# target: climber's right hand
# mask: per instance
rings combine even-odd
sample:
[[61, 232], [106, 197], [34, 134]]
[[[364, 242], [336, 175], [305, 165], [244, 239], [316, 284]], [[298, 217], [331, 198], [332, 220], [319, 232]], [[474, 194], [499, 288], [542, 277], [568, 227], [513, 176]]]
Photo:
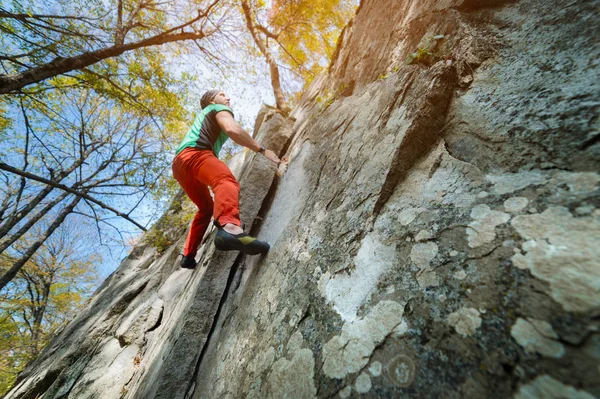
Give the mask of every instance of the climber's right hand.
[[272, 151], [267, 149], [267, 150], [264, 151], [264, 156], [271, 161], [277, 165], [280, 163], [280, 160], [278, 156]]

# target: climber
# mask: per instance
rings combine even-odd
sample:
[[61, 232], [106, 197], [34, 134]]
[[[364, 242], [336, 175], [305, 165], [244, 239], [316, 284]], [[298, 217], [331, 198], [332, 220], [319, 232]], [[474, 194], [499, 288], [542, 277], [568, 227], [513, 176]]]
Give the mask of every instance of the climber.
[[[214, 241], [216, 249], [224, 251], [238, 250], [248, 254], [266, 253], [269, 249], [269, 244], [245, 234], [239, 216], [239, 184], [226, 164], [218, 159], [219, 152], [226, 140], [230, 138], [237, 143], [263, 155], [277, 165], [280, 161], [277, 155], [259, 144], [243, 129], [234, 120], [233, 111], [229, 108], [230, 100], [223, 91], [210, 90], [203, 95], [200, 103], [202, 110], [176, 150], [176, 155], [172, 165], [173, 175], [189, 197], [199, 209], [191, 224], [184, 248], [183, 257], [180, 263], [181, 268], [193, 269], [196, 265], [195, 257], [197, 250], [213, 216], [217, 231]], [[207, 188], [211, 187], [214, 194], [214, 202]]]

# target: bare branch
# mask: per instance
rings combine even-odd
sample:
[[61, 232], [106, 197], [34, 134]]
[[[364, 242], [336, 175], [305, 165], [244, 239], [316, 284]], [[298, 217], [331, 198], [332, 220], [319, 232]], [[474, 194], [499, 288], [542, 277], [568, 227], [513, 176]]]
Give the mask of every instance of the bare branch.
[[206, 37], [203, 31], [195, 32], [185, 32], [183, 29], [205, 18], [212, 9], [220, 0], [216, 0], [203, 12], [199, 12], [197, 17], [154, 36], [135, 42], [124, 44], [120, 44], [97, 50], [88, 52], [75, 56], [66, 58], [58, 57], [50, 62], [17, 74], [5, 75], [0, 75], [0, 94], [4, 94], [19, 90], [28, 85], [42, 81], [50, 77], [56, 76], [74, 70], [84, 68], [103, 60], [109, 58], [117, 57], [127, 51], [174, 42], [190, 40], [197, 40]]
[[84, 198], [96, 204], [105, 209], [109, 210], [119, 216], [127, 220], [142, 230], [146, 231], [145, 227], [130, 218], [125, 214], [91, 197], [85, 193], [73, 189], [64, 185], [27, 172], [22, 171], [4, 163], [0, 163], [0, 169], [25, 177], [29, 179], [38, 181], [50, 186], [57, 188], [75, 195], [80, 198]]

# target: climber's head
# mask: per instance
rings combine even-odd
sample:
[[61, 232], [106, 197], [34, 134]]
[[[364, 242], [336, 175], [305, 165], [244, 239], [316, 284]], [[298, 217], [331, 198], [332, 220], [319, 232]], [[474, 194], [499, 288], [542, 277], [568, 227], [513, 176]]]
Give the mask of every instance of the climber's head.
[[202, 96], [201, 101], [201, 106], [204, 110], [204, 108], [211, 104], [219, 104], [227, 106], [231, 105], [230, 104], [230, 100], [224, 92], [219, 90], [209, 90]]

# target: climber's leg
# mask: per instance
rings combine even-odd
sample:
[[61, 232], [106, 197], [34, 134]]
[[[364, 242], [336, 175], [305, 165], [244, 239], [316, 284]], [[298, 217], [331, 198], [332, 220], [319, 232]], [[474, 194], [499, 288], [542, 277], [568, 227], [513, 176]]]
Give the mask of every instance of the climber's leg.
[[173, 174], [175, 178], [198, 209], [197, 213], [191, 223], [190, 227], [184, 248], [184, 258], [194, 258], [198, 247], [209, 225], [213, 209], [213, 201], [207, 186], [199, 181], [198, 177], [202, 164], [199, 151], [195, 150], [189, 151], [184, 151], [175, 158], [173, 165]]
[[203, 163], [199, 173], [197, 176], [199, 181], [203, 184], [211, 187], [214, 194], [214, 209], [213, 213], [214, 219], [221, 226], [228, 224], [232, 224], [236, 226], [241, 226], [239, 214], [239, 193], [240, 189], [237, 181], [226, 164], [221, 161], [210, 151], [203, 151]]

